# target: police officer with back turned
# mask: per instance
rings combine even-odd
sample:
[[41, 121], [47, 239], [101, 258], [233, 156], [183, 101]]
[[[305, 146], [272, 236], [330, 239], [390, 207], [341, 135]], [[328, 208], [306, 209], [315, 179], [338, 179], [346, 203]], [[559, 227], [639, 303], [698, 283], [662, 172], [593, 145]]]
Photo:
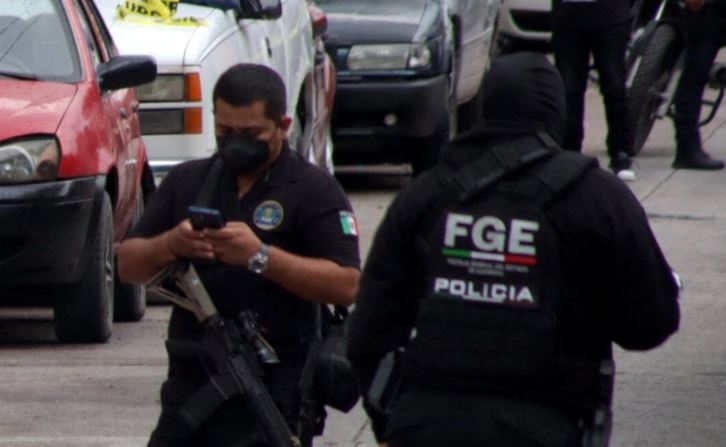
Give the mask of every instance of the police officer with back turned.
[[[378, 443], [392, 447], [429, 446], [579, 446], [600, 426], [592, 415], [606, 407], [602, 415], [608, 415], [613, 373], [612, 342], [632, 351], [656, 348], [677, 330], [680, 318], [677, 285], [638, 200], [616, 176], [597, 167], [596, 159], [558, 149], [565, 121], [564, 88], [560, 75], [543, 54], [522, 52], [495, 58], [484, 84], [482, 124], [443, 147], [440, 163], [397, 194], [377, 232], [362, 275], [356, 307], [350, 318], [348, 354], [365, 393], [364, 402]], [[396, 373], [386, 378], [384, 368], [393, 353]]]

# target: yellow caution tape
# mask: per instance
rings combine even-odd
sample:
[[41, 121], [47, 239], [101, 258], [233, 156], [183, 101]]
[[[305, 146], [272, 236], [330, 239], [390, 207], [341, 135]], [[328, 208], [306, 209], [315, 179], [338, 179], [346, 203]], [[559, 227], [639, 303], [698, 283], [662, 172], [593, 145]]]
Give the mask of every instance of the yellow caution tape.
[[179, 0], [125, 0], [117, 6], [116, 12], [119, 19], [136, 23], [156, 25], [200, 26], [205, 24], [203, 20], [192, 17], [175, 17], [177, 10]]

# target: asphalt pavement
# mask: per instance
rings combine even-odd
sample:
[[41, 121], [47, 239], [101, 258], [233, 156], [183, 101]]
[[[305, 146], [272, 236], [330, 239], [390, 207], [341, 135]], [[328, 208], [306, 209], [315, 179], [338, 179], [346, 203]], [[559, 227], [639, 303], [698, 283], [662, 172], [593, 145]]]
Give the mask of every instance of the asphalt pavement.
[[[629, 184], [649, 215], [651, 225], [669, 261], [686, 283], [681, 298], [682, 320], [680, 330], [661, 347], [644, 353], [616, 350], [617, 373], [614, 400], [614, 430], [610, 447], [723, 447], [726, 443], [726, 424], [722, 423], [726, 408], [726, 316], [726, 205], [726, 171], [708, 172], [673, 170], [673, 131], [671, 121], [658, 122], [636, 164], [637, 182]], [[112, 339], [104, 345], [67, 345], [55, 343], [50, 309], [26, 315], [26, 309], [3, 309], [0, 325], [0, 447], [144, 447], [159, 413], [158, 391], [167, 369], [164, 345], [170, 306], [150, 306], [141, 322], [115, 324]], [[363, 176], [346, 189], [359, 218], [361, 254], [365, 260], [373, 234], [394, 193], [409, 180], [404, 176]], [[314, 443], [316, 447], [371, 447], [376, 446], [364, 413], [359, 406], [346, 415], [331, 411], [325, 434]], [[606, 129], [600, 96], [594, 87], [588, 91], [585, 153], [596, 155], [606, 166], [605, 145]], [[726, 108], [703, 131], [706, 149], [717, 158], [726, 159]]]
[[[726, 285], [726, 171], [701, 171], [675, 170], [671, 168], [674, 152], [673, 126], [670, 120], [657, 121], [646, 145], [636, 160], [637, 181], [629, 185], [644, 207], [666, 256], [685, 284], [681, 297], [682, 321], [680, 331], [662, 346], [647, 353], [616, 351], [617, 375], [614, 407], [615, 419], [611, 446], [726, 446], [726, 431], [722, 419], [726, 405], [726, 337], [723, 331], [726, 309], [722, 295]], [[329, 416], [326, 434], [316, 442], [316, 446], [376, 446], [364, 413], [359, 406], [347, 414], [334, 413]], [[595, 87], [588, 91], [587, 101], [585, 153], [597, 156], [603, 166], [607, 166], [605, 147], [606, 130], [601, 99]], [[714, 157], [726, 160], [726, 110], [721, 109], [712, 123], [702, 128], [705, 149]]]

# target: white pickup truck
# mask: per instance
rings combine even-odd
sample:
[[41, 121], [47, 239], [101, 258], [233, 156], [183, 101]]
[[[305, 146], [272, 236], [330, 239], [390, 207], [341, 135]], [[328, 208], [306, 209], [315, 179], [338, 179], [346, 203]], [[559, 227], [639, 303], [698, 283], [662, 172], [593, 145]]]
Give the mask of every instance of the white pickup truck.
[[312, 20], [307, 0], [95, 0], [121, 54], [148, 54], [156, 59], [158, 70], [157, 81], [136, 89], [140, 102], [141, 129], [149, 154], [151, 166], [155, 173], [162, 173], [181, 161], [208, 156], [215, 151], [212, 94], [213, 87], [220, 74], [229, 67], [240, 62], [260, 63], [272, 67], [281, 75], [287, 87], [288, 114], [295, 119], [290, 137], [291, 145], [303, 153], [305, 158], [332, 172], [332, 143], [329, 138], [315, 138], [316, 127], [330, 123], [315, 116], [321, 112], [321, 82], [316, 81], [316, 65], [321, 63], [322, 46], [319, 42], [322, 31]]

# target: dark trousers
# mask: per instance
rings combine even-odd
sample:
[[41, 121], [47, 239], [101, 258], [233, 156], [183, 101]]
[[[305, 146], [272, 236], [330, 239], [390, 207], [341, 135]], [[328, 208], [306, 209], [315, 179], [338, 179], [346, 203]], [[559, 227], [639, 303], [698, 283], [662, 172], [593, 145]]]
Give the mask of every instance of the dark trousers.
[[708, 79], [710, 70], [721, 47], [724, 43], [726, 20], [708, 8], [697, 12], [687, 12], [685, 19], [686, 33], [684, 66], [674, 98], [675, 112], [674, 120], [676, 135], [676, 155], [702, 150], [702, 145], [699, 124], [701, 108], [701, 102]]
[[578, 426], [579, 419], [573, 415], [552, 404], [517, 397], [485, 396], [469, 393], [449, 393], [418, 390], [405, 392], [396, 404], [387, 427], [387, 439], [390, 447], [437, 447], [446, 446], [469, 447], [581, 447], [581, 438]]
[[584, 132], [585, 95], [589, 75], [591, 54], [598, 73], [600, 88], [604, 101], [608, 129], [607, 142], [607, 149], [611, 162], [619, 151], [632, 156], [632, 133], [626, 118], [626, 77], [625, 54], [630, 31], [630, 22], [616, 25], [596, 27], [558, 26], [553, 29], [552, 42], [556, 65], [563, 79], [566, 92], [567, 122], [563, 145], [565, 150], [581, 151]]

